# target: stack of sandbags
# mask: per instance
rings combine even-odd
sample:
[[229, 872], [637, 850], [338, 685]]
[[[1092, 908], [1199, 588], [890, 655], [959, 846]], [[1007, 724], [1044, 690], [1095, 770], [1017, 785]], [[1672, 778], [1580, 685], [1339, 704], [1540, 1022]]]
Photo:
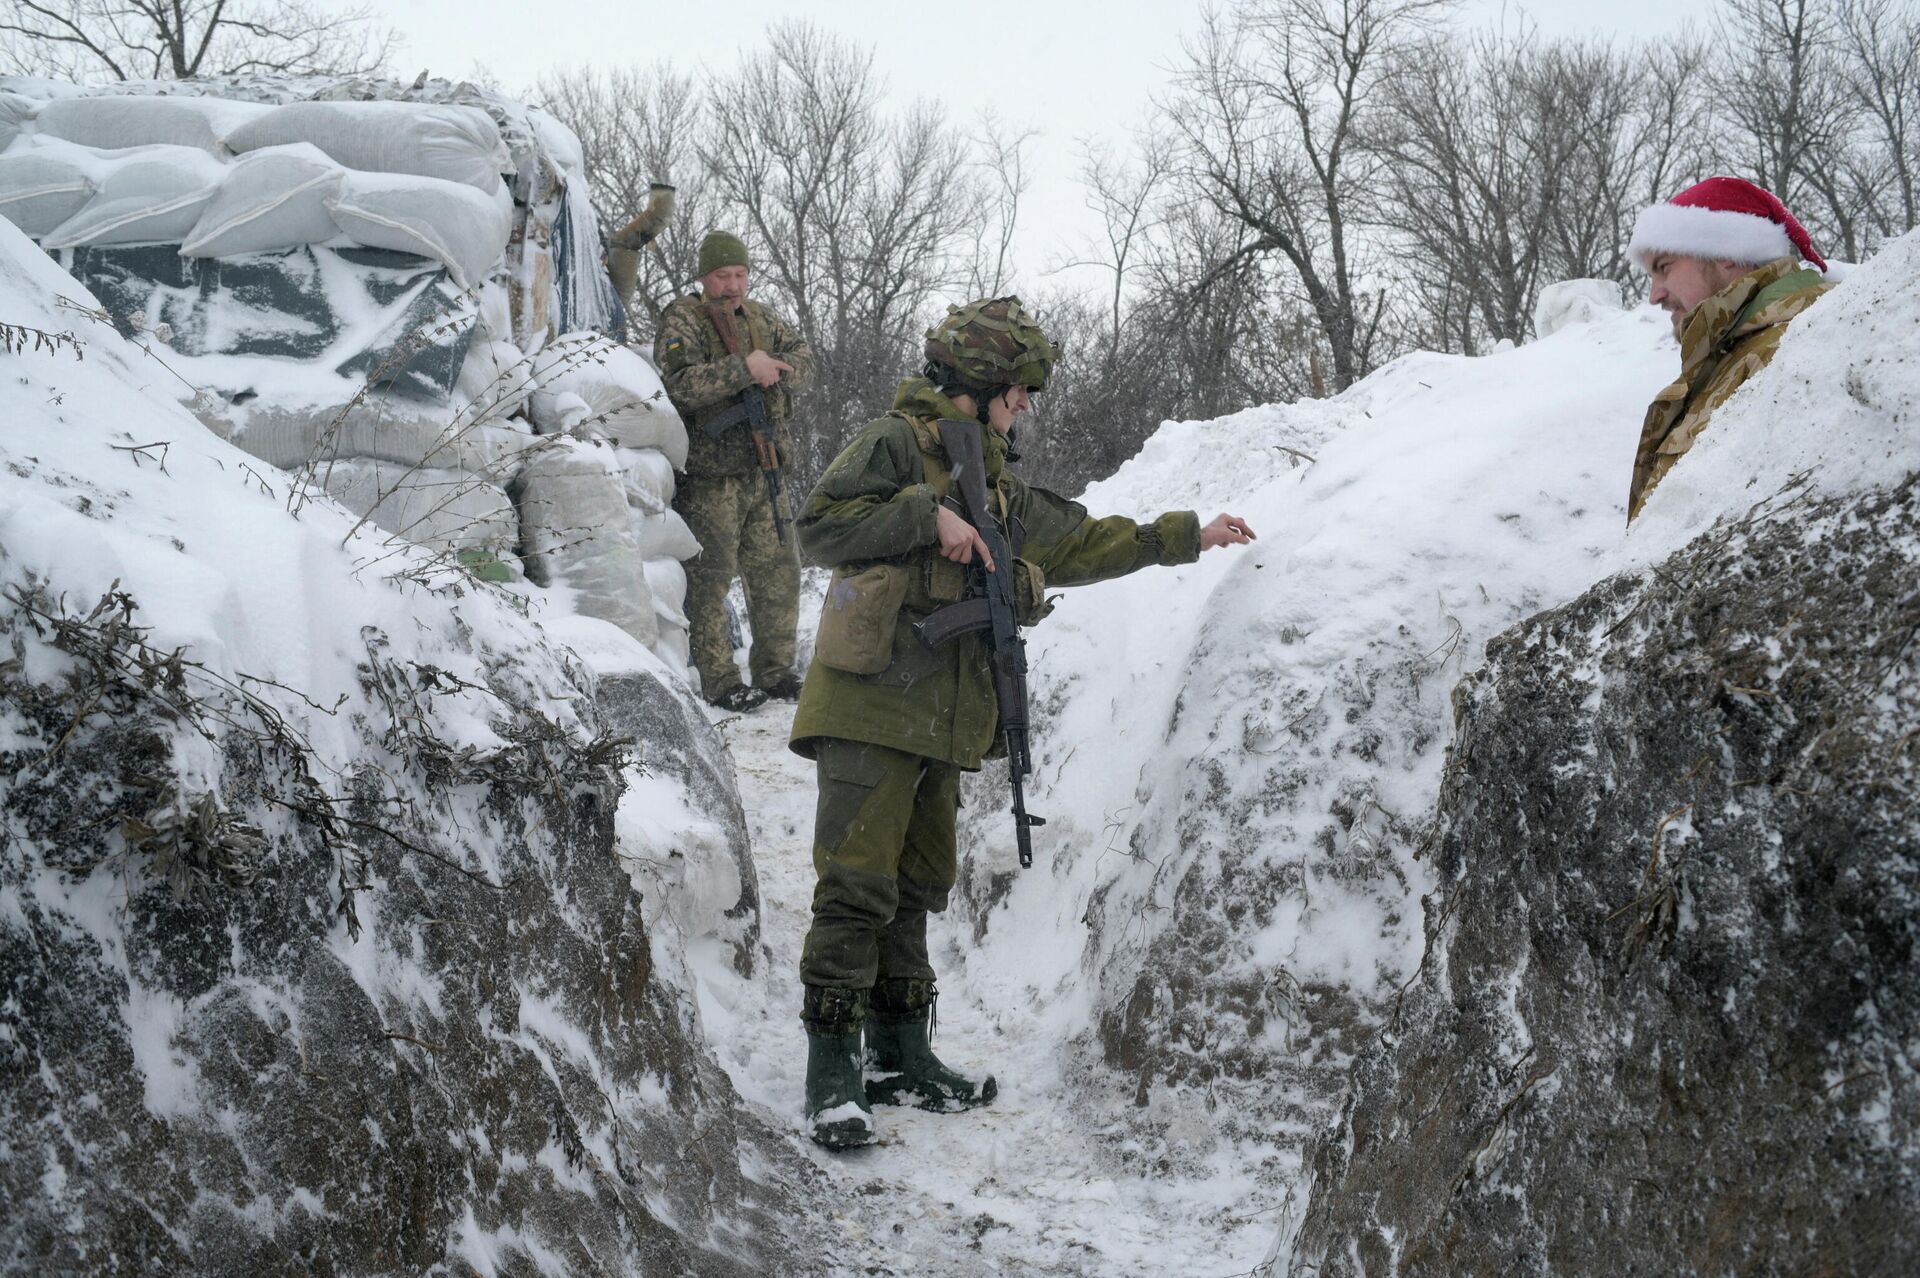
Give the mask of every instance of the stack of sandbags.
[[340, 503], [390, 535], [435, 551], [484, 579], [499, 582], [517, 580], [522, 575], [517, 554], [519, 530], [517, 509], [504, 488], [487, 476], [461, 470], [414, 466], [372, 459], [352, 458], [314, 464], [313, 478]]
[[0, 152], [10, 146], [24, 128], [29, 126], [45, 103], [11, 90], [0, 89]]
[[659, 640], [654, 646], [657, 655], [683, 669], [687, 666], [687, 622], [684, 611], [685, 577], [681, 564], [701, 549], [684, 520], [672, 508], [675, 472], [686, 463], [687, 432], [653, 367], [634, 351], [590, 332], [563, 336], [535, 357], [535, 388], [527, 401], [529, 415], [540, 434], [594, 440], [612, 446], [636, 547], [644, 562], [644, 579], [651, 592]]
[[515, 219], [512, 199], [499, 174], [512, 164], [494, 121], [477, 107], [393, 102], [299, 102], [277, 107], [190, 95], [74, 97], [38, 104], [10, 91], [0, 101], [0, 213], [49, 248], [138, 243], [179, 243], [185, 256], [223, 258], [324, 243], [385, 248], [438, 260], [462, 289], [501, 271]]
[[305, 101], [266, 109], [223, 136], [227, 146], [236, 153], [300, 143], [316, 146], [345, 168], [374, 173], [409, 175], [473, 187], [491, 196], [504, 190], [500, 175], [511, 170], [513, 164], [496, 125], [486, 112], [473, 107], [389, 101]]
[[[699, 549], [672, 507], [674, 470], [686, 460], [686, 431], [653, 370], [640, 356], [597, 334], [619, 316], [603, 267], [579, 140], [549, 114], [470, 86], [386, 84], [352, 77], [327, 84], [257, 77], [224, 85], [125, 85], [85, 92], [18, 81], [0, 82], [0, 213], [76, 265], [111, 249], [110, 272], [153, 255], [139, 245], [174, 246], [185, 257], [244, 263], [316, 303], [303, 312], [265, 295], [245, 320], [319, 335], [311, 349], [229, 350], [198, 340], [227, 318], [222, 297], [175, 325], [176, 360], [209, 359], [192, 380], [220, 391], [194, 405], [210, 427], [262, 458], [322, 487], [377, 528], [503, 575], [526, 575], [571, 590], [578, 610], [616, 622], [671, 662], [686, 666], [683, 560]], [[360, 386], [385, 364], [361, 360], [354, 335], [369, 329], [367, 351], [405, 353], [343, 278], [385, 266], [352, 253], [353, 245], [411, 253], [440, 263], [474, 315], [458, 364], [373, 378], [385, 391]], [[437, 325], [435, 347], [465, 339], [464, 315]], [[159, 297], [179, 279], [148, 265]]]
[[595, 333], [572, 333], [557, 339], [541, 351], [535, 360], [535, 389], [528, 408], [536, 430], [543, 434], [566, 434], [603, 439], [623, 449], [655, 449], [663, 454], [675, 470], [684, 465], [688, 446], [686, 429], [667, 396], [657, 372], [637, 352]]
[[196, 412], [215, 432], [263, 460], [316, 485], [386, 534], [424, 547], [489, 581], [520, 580], [518, 513], [507, 489], [524, 453], [538, 442], [521, 421], [477, 422], [437, 405], [369, 391], [347, 405], [305, 403], [278, 398], [197, 406]]
[[673, 465], [657, 449], [617, 449], [616, 457], [638, 551], [643, 560], [645, 578], [653, 598], [659, 640], [653, 649], [662, 659], [685, 671], [690, 666], [689, 625], [685, 612], [686, 574], [682, 563], [700, 552], [699, 544], [682, 517], [672, 509], [675, 483]]
[[231, 154], [224, 141], [233, 132], [272, 111], [262, 104], [186, 94], [81, 96], [59, 98], [39, 105], [31, 120], [34, 134], [104, 151], [155, 145], [189, 146], [214, 155]]
[[574, 611], [612, 622], [652, 649], [660, 640], [655, 607], [615, 451], [603, 444], [555, 436], [526, 453], [515, 484], [522, 550], [529, 579], [538, 585], [569, 590]]

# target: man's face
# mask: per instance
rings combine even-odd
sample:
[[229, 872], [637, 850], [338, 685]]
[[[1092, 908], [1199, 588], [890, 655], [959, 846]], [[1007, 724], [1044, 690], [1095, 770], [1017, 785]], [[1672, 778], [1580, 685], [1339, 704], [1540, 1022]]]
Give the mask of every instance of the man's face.
[[1680, 337], [1687, 322], [1700, 304], [1749, 271], [1750, 267], [1729, 261], [1721, 261], [1661, 252], [1649, 260], [1650, 301], [1670, 312], [1675, 338]]
[[1004, 437], [1009, 434], [1017, 416], [1031, 408], [1031, 398], [1027, 387], [1016, 385], [989, 401], [987, 406], [989, 426]]
[[749, 270], [747, 266], [726, 266], [715, 269], [701, 278], [703, 293], [708, 300], [737, 304], [745, 299], [748, 290]]

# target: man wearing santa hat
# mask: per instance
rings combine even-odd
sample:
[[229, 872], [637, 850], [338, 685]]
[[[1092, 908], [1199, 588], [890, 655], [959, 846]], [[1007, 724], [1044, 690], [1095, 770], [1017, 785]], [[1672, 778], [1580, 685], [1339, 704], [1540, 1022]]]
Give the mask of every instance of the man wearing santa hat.
[[1643, 426], [1629, 490], [1628, 518], [1636, 518], [1653, 488], [1706, 427], [1713, 411], [1772, 359], [1788, 323], [1833, 286], [1822, 279], [1826, 266], [1803, 227], [1769, 191], [1735, 177], [1711, 177], [1644, 211], [1638, 217], [1627, 254], [1651, 276], [1650, 300], [1668, 311], [1682, 351], [1681, 376], [1653, 399]]

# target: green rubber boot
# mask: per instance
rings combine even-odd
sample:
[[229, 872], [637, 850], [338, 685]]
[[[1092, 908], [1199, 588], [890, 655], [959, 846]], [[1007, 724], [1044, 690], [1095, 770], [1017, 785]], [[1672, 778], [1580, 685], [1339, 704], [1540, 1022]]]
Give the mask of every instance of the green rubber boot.
[[862, 1082], [861, 1026], [866, 1014], [866, 991], [806, 986], [802, 1017], [807, 1032], [808, 1058], [804, 1109], [814, 1142], [831, 1150], [845, 1150], [874, 1143], [878, 1136]]
[[871, 1012], [865, 1026], [870, 1075], [865, 1084], [866, 1099], [873, 1104], [911, 1105], [936, 1112], [955, 1112], [990, 1104], [997, 1095], [997, 1083], [991, 1075], [977, 1082], [947, 1067], [932, 1051], [930, 1037], [938, 994], [931, 979], [882, 980], [873, 991]]

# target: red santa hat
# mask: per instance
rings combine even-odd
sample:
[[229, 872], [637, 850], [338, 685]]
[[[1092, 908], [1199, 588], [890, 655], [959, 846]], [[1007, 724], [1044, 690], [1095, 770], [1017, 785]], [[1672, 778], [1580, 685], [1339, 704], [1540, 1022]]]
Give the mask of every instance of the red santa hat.
[[1676, 195], [1667, 203], [1648, 206], [1637, 218], [1627, 255], [1646, 270], [1653, 255], [1664, 252], [1710, 259], [1757, 264], [1793, 254], [1826, 272], [1826, 263], [1815, 250], [1807, 232], [1774, 194], [1752, 183], [1734, 177], [1716, 176], [1703, 180]]

